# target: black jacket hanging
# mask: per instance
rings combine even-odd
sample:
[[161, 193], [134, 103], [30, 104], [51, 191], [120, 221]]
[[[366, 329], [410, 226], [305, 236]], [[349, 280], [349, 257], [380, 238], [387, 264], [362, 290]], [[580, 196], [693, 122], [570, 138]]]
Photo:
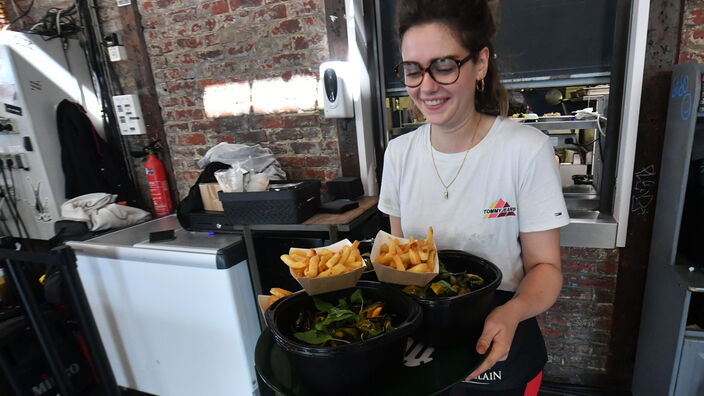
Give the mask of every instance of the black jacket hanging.
[[62, 100], [58, 106], [56, 112], [58, 132], [61, 148], [61, 159], [65, 180], [66, 198], [70, 199], [85, 194], [97, 192], [109, 193], [118, 195], [117, 201], [133, 202], [136, 197], [134, 189], [128, 178], [128, 174], [119, 156], [101, 137], [97, 132], [82, 106], [69, 100]]

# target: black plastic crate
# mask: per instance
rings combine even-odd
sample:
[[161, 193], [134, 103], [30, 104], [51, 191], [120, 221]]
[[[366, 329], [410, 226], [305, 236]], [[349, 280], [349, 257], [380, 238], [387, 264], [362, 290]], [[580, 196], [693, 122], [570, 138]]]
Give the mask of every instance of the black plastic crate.
[[[271, 181], [269, 191], [255, 192], [240, 192], [232, 193], [218, 192], [219, 198], [222, 203], [226, 219], [231, 224], [292, 224], [301, 223], [316, 213], [320, 203], [320, 190], [321, 182], [317, 180], [300, 180], [296, 181], [284, 180], [284, 181]], [[283, 185], [292, 183], [300, 183], [294, 187], [278, 190], [276, 185]]]

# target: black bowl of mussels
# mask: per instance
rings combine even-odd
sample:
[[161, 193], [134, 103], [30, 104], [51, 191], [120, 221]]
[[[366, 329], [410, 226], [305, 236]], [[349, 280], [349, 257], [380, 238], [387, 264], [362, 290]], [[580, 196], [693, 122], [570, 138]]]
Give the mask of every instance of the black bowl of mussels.
[[475, 342], [481, 334], [486, 317], [491, 309], [494, 293], [502, 279], [502, 273], [496, 265], [484, 259], [466, 252], [457, 250], [439, 250], [440, 273], [425, 286], [406, 286], [401, 289], [419, 303], [423, 311], [423, 321], [417, 333], [412, 336], [435, 346], [448, 346], [461, 342]]
[[275, 341], [288, 355], [302, 382], [316, 394], [327, 395], [358, 394], [369, 394], [374, 386], [378, 386], [379, 372], [388, 378], [401, 368], [408, 337], [418, 329], [422, 320], [422, 310], [410, 296], [391, 286], [372, 281], [359, 281], [355, 287], [313, 296], [302, 293], [291, 295], [279, 300], [266, 311], [265, 319]]

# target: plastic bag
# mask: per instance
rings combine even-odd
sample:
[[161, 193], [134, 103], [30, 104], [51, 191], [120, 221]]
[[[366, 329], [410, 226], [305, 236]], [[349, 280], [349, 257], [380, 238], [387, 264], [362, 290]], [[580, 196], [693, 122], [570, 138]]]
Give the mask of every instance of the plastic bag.
[[203, 168], [211, 162], [219, 162], [227, 164], [233, 167], [234, 169], [241, 168], [246, 170], [252, 174], [259, 173], [264, 173], [268, 176], [268, 180], [281, 180], [286, 179], [286, 174], [270, 149], [261, 147], [259, 144], [253, 145], [221, 143], [209, 149], [202, 159], [198, 161], [198, 167]]

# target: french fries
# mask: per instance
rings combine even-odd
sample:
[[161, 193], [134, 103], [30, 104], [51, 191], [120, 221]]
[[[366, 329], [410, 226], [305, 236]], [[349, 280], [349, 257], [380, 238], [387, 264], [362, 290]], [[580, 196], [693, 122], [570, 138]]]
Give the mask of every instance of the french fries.
[[295, 277], [318, 278], [340, 275], [359, 268], [363, 266], [362, 258], [358, 248], [359, 241], [355, 240], [352, 245], [348, 245], [336, 252], [326, 249], [320, 249], [317, 251], [314, 249], [292, 249], [289, 254], [281, 255], [281, 259], [286, 265], [290, 267]]
[[293, 293], [289, 291], [281, 288], [277, 288], [275, 287], [270, 289], [270, 291], [271, 295], [269, 296], [268, 303], [269, 306], [279, 299], [285, 296], [292, 294]]
[[388, 243], [381, 244], [380, 255], [375, 259], [376, 263], [385, 265], [400, 271], [406, 271], [418, 273], [426, 273], [433, 272], [435, 268], [436, 249], [433, 240], [433, 229], [429, 226], [427, 238], [423, 239], [415, 239], [411, 236], [408, 243], [400, 244], [399, 240], [395, 238], [390, 238]]

